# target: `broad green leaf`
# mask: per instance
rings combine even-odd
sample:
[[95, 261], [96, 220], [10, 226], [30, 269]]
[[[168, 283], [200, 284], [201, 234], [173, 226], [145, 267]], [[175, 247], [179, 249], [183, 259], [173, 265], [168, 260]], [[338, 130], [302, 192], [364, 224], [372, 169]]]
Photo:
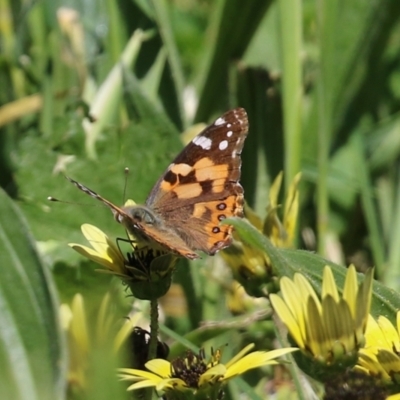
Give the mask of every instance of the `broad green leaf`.
[[43, 266], [39, 257], [29, 230], [19, 210], [1, 189], [0, 194], [0, 277], [0, 370], [0, 398], [18, 400], [49, 400], [60, 399], [64, 397], [66, 359], [64, 345], [58, 319], [58, 305], [55, 294], [53, 280]]

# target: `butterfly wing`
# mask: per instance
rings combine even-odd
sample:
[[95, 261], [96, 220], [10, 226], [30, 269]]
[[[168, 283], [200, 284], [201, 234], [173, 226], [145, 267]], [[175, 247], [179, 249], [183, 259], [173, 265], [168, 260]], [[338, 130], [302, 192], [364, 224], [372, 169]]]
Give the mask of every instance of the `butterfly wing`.
[[226, 225], [219, 226], [220, 221], [231, 216], [243, 217], [243, 190], [239, 182], [240, 177], [241, 159], [240, 155], [248, 132], [248, 121], [246, 111], [242, 108], [236, 108], [224, 114], [193, 139], [173, 161], [151, 191], [146, 204], [154, 213], [162, 218], [167, 228], [182, 238], [189, 248], [211, 254], [228, 246], [231, 242], [232, 226]]
[[170, 232], [164, 225], [162, 219], [158, 219], [154, 216], [152, 211], [143, 206], [127, 206], [119, 207], [115, 205], [84, 185], [68, 177], [65, 177], [79, 189], [90, 196], [100, 201], [109, 208], [112, 212], [116, 221], [124, 225], [126, 229], [136, 237], [140, 238], [141, 241], [145, 242], [151, 240], [159, 245], [164, 249], [185, 257], [189, 259], [200, 258], [191, 248], [190, 249], [181, 237], [177, 236], [175, 232]]

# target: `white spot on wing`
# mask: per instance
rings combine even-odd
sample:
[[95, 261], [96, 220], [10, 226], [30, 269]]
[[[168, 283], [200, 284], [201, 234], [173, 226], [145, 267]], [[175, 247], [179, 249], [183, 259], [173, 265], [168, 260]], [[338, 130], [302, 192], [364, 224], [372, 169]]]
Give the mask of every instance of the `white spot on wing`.
[[231, 137], [233, 134], [233, 132], [232, 131], [228, 131], [227, 133], [227, 137]]
[[223, 140], [223, 141], [219, 143], [219, 149], [221, 150], [225, 150], [228, 146], [228, 142], [227, 140]]
[[212, 143], [211, 139], [207, 138], [204, 136], [196, 136], [192, 141], [195, 145], [199, 146], [203, 149], [205, 150], [209, 150], [211, 147]]
[[225, 120], [221, 117], [220, 117], [215, 121], [214, 125], [218, 126], [224, 124], [225, 122]]
[[235, 158], [237, 153], [236, 149], [234, 150], [233, 150], [232, 154], [232, 158]]
[[232, 124], [230, 123], [228, 123], [227, 126], [228, 129], [231, 128]]

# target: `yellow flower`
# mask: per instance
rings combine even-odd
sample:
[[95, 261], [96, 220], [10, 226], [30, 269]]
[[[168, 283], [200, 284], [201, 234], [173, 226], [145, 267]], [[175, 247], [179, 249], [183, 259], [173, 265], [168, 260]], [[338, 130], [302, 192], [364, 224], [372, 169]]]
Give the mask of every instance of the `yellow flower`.
[[[101, 265], [107, 269], [102, 272], [108, 272], [121, 278], [130, 288], [135, 297], [147, 300], [163, 296], [168, 290], [170, 286], [173, 269], [177, 259], [173, 254], [164, 252], [148, 247], [138, 247], [133, 239], [130, 241], [133, 251], [127, 255], [127, 259], [123, 256], [121, 251], [117, 245], [103, 232], [98, 228], [89, 224], [83, 224], [81, 228], [83, 234], [93, 248], [74, 243], [68, 245], [87, 258]], [[151, 285], [144, 285], [145, 281], [151, 283]]]
[[90, 365], [90, 355], [95, 349], [102, 348], [106, 348], [111, 350], [113, 354], [117, 353], [123, 344], [132, 333], [134, 326], [142, 315], [139, 311], [128, 319], [122, 319], [117, 320], [111, 311], [110, 298], [109, 293], [105, 296], [100, 306], [96, 324], [91, 324], [86, 315], [84, 300], [81, 294], [76, 294], [73, 299], [71, 306], [63, 303], [60, 307], [60, 318], [62, 326], [66, 333], [68, 344], [69, 361], [68, 374], [69, 389], [75, 392], [84, 391], [87, 385], [88, 377], [88, 372]]
[[[269, 194], [269, 204], [267, 207], [267, 215], [264, 221], [245, 203], [245, 215], [248, 221], [256, 228], [271, 240], [274, 245], [278, 247], [292, 247], [296, 228], [298, 214], [299, 194], [297, 187], [300, 179], [300, 173], [296, 175], [290, 187], [286, 198], [283, 216], [283, 222], [279, 219], [278, 212], [279, 207], [278, 202], [278, 197], [282, 181], [282, 173], [280, 173], [271, 186]], [[259, 297], [270, 291], [268, 287], [264, 290], [263, 285], [270, 285], [272, 276], [272, 273], [269, 259], [265, 253], [239, 240], [236, 234], [232, 246], [223, 250], [221, 254], [234, 273], [234, 277], [244, 286], [247, 292], [251, 295]]]
[[81, 227], [82, 233], [92, 246], [92, 248], [80, 244], [70, 243], [69, 246], [82, 255], [106, 268], [108, 272], [121, 277], [129, 279], [130, 277], [129, 271], [126, 266], [126, 261], [120, 250], [112, 240], [103, 232], [95, 226], [88, 224], [83, 224]]
[[157, 393], [165, 395], [167, 399], [182, 398], [186, 399], [197, 398], [218, 398], [224, 384], [229, 380], [252, 369], [267, 365], [279, 364], [275, 359], [281, 356], [299, 350], [295, 348], [287, 348], [270, 351], [257, 351], [247, 354], [255, 345], [250, 344], [225, 365], [220, 362], [221, 355], [220, 351], [213, 353], [209, 361], [205, 361], [205, 352], [201, 349], [198, 355], [189, 352], [185, 358], [179, 358], [171, 363], [165, 360], [154, 359], [146, 363], [147, 371], [132, 369], [121, 369], [121, 379], [135, 381], [127, 390], [134, 390], [152, 387], [156, 389]]
[[[342, 372], [345, 367], [355, 365], [359, 348], [364, 345], [364, 336], [371, 300], [373, 276], [373, 269], [368, 270], [362, 283], [358, 286], [355, 268], [351, 265], [347, 271], [343, 292], [340, 297], [330, 267], [325, 267], [323, 277], [321, 301], [310, 284], [302, 274], [296, 273], [293, 280], [283, 276], [280, 282], [282, 297], [275, 294], [269, 296], [274, 309], [287, 328], [293, 341], [301, 348], [304, 355], [301, 359], [297, 360], [301, 368], [306, 368], [308, 373], [319, 380], [327, 371], [336, 372]], [[311, 358], [312, 362], [306, 359]]]
[[354, 368], [370, 375], [377, 377], [383, 381], [386, 385], [397, 385], [397, 389], [400, 389], [400, 311], [398, 311], [396, 328], [386, 317], [380, 316], [377, 321], [370, 315], [368, 321], [365, 337], [366, 341], [365, 347], [360, 350], [358, 365]]

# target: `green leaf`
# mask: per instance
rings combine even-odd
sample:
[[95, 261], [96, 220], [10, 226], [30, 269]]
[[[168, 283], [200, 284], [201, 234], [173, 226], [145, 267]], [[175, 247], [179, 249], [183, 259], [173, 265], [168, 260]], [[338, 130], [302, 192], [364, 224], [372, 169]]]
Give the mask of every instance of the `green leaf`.
[[[323, 269], [327, 265], [331, 267], [339, 291], [343, 288], [347, 270], [347, 268], [333, 263], [314, 253], [302, 250], [281, 249], [273, 246], [271, 242], [254, 227], [245, 221], [237, 218], [230, 218], [225, 221], [234, 226], [242, 240], [249, 245], [254, 247], [266, 253], [270, 259], [271, 265], [275, 274], [280, 277], [285, 276], [292, 278], [296, 272], [300, 272], [307, 278], [318, 293], [321, 293]], [[400, 297], [398, 293], [377, 281], [374, 281], [371, 309], [371, 314], [375, 317], [382, 315], [394, 322], [396, 321], [396, 314], [400, 307]], [[359, 274], [359, 281], [363, 280], [363, 274]]]
[[[171, 74], [176, 88], [177, 96], [177, 100], [180, 116], [180, 120], [184, 120], [185, 118], [183, 106], [183, 96], [185, 84], [180, 57], [172, 31], [171, 20], [169, 17], [169, 8], [165, 0], [158, 0], [153, 3], [157, 24], [158, 24], [159, 32], [166, 50], [168, 59], [171, 69]], [[184, 128], [188, 128], [184, 122]]]
[[27, 226], [18, 208], [8, 197], [4, 191], [0, 190], [0, 268], [1, 272], [0, 289], [0, 366], [1, 370], [0, 379], [0, 398], [5, 399], [49, 400], [60, 399], [64, 398], [65, 372], [66, 362], [63, 343], [58, 318], [58, 304], [56, 300], [54, 284], [48, 272], [44, 269]]
[[121, 95], [123, 91], [123, 72], [124, 68], [130, 68], [135, 61], [143, 41], [150, 35], [138, 30], [133, 33], [122, 54], [119, 61], [113, 67], [104, 81], [99, 88], [94, 98], [91, 103], [90, 109], [90, 113], [95, 120], [92, 122], [88, 120], [84, 120], [84, 127], [86, 134], [86, 150], [90, 158], [96, 159], [96, 144], [101, 133], [107, 125], [112, 122], [115, 116]]
[[227, 92], [227, 81], [228, 71], [231, 60], [240, 58], [246, 50], [258, 26], [269, 7], [272, 2], [269, 0], [250, 0], [245, 2], [238, 0], [219, 0], [215, 6], [212, 21], [207, 37], [207, 44], [198, 73], [198, 77], [199, 103], [195, 120], [202, 121], [208, 119], [216, 107], [220, 107]]

